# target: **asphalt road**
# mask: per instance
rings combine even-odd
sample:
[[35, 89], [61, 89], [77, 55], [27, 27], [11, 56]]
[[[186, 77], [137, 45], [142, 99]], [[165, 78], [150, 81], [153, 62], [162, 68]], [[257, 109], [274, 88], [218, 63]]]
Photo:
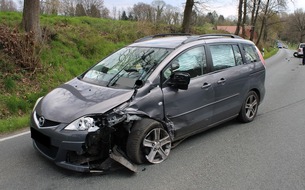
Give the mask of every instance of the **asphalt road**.
[[224, 189], [241, 190], [252, 189], [271, 190], [275, 189], [286, 190], [305, 189], [305, 94], [305, 66], [300, 65], [302, 60], [292, 56], [292, 51], [281, 49], [277, 55], [267, 60], [266, 96], [263, 103], [259, 108], [258, 116], [252, 123], [241, 124], [235, 120], [208, 131], [189, 138], [172, 150], [169, 158], [163, 163], [156, 165], [144, 165], [139, 167], [139, 172], [135, 174], [125, 169], [105, 175], [99, 174], [87, 174], [72, 172], [58, 167], [38, 154], [33, 148], [30, 135], [26, 134], [10, 139], [0, 140], [0, 190], [13, 189], [31, 189], [35, 190], [60, 189], [108, 189], [115, 190], [124, 189], [141, 190], [145, 189], [164, 190], [207, 189], [219, 190]]

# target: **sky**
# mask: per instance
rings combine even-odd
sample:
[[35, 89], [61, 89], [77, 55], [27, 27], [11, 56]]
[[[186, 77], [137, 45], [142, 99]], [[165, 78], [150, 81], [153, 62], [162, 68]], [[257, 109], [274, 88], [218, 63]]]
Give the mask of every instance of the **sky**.
[[[215, 10], [219, 15], [221, 14], [226, 17], [229, 16], [238, 14], [237, 13], [237, 8], [236, 10], [238, 0], [210, 0], [210, 3], [208, 3], [206, 13], [211, 12]], [[104, 4], [111, 12], [114, 6], [115, 7], [119, 10], [123, 9], [127, 10], [128, 7], [132, 7], [135, 4], [142, 2], [147, 4], [151, 4], [154, 0], [128, 0], [130, 1], [118, 0], [115, 1], [111, 0], [104, 0]], [[186, 0], [164, 0], [165, 3], [177, 7], [183, 12]]]
[[[206, 13], [216, 11], [218, 15], [222, 15], [225, 17], [236, 16], [237, 14], [237, 8], [238, 0], [208, 0], [207, 7]], [[142, 2], [147, 4], [151, 4], [153, 0], [127, 0], [129, 1], [123, 0], [104, 0], [104, 4], [111, 12], [114, 6], [115, 7], [119, 10], [123, 9], [126, 10], [129, 6], [130, 8], [135, 4]], [[305, 0], [294, 0], [294, 5], [291, 1], [287, 0], [289, 1], [288, 9], [288, 13], [293, 13], [295, 9], [299, 8], [303, 8], [304, 11], [305, 9]], [[166, 3], [179, 8], [183, 11], [185, 4], [186, 0], [164, 0]]]

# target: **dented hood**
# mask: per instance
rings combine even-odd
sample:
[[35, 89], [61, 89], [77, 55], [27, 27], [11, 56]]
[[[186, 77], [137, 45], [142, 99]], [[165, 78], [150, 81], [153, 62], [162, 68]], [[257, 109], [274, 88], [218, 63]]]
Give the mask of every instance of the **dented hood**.
[[76, 78], [60, 86], [52, 91], [43, 98], [39, 103], [36, 108], [37, 113], [44, 116], [48, 120], [64, 123], [69, 123], [82, 116], [87, 115], [99, 113], [104, 113], [109, 110], [125, 102], [131, 98], [135, 90], [125, 89], [116, 89], [100, 86], [95, 85], [87, 83]]

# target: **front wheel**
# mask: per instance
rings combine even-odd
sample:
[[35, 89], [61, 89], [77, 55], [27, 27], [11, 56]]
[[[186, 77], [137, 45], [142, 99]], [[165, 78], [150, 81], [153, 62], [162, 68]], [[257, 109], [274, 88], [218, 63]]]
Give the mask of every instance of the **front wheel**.
[[132, 128], [128, 138], [126, 148], [128, 157], [135, 163], [140, 164], [147, 162], [155, 164], [163, 162], [169, 155], [171, 147], [171, 139], [168, 133], [159, 122], [149, 119], [143, 119], [135, 123], [136, 124]]
[[259, 98], [256, 92], [252, 91], [250, 91], [247, 96], [244, 102], [240, 111], [238, 119], [243, 122], [245, 123], [253, 121], [257, 113], [258, 109], [259, 102]]

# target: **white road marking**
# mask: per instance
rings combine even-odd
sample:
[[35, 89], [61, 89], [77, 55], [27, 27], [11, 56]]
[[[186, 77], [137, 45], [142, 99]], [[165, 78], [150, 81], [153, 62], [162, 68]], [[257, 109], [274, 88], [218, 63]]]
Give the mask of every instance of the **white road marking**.
[[11, 139], [24, 135], [31, 133], [29, 132], [31, 131], [27, 131], [22, 133], [21, 133], [7, 137], [0, 139], [0, 143], [1, 142]]

